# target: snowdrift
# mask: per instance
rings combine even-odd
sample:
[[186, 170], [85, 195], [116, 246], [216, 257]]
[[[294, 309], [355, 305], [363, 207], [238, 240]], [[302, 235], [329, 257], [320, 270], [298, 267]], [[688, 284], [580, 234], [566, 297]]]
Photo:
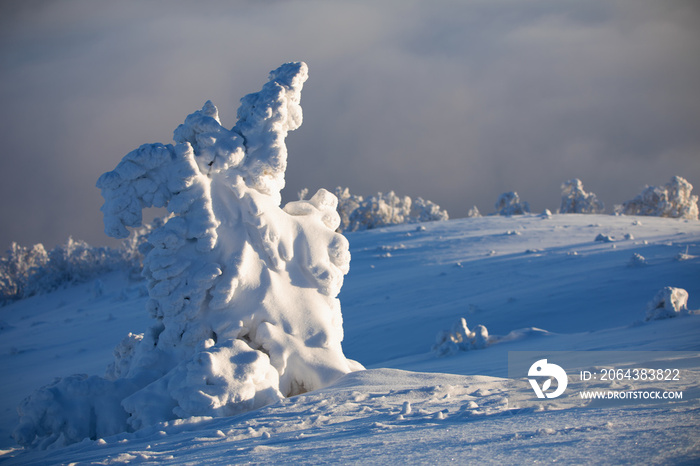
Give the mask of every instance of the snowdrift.
[[73, 376], [60, 379], [30, 395], [20, 406], [20, 424], [14, 434], [18, 444], [43, 448], [98, 438], [170, 420], [195, 416], [228, 416], [269, 404], [287, 397], [326, 386], [343, 375], [363, 368], [360, 364], [345, 357], [341, 345], [343, 334], [339, 294], [350, 260], [348, 241], [335, 231], [340, 223], [335, 196], [322, 188], [308, 201], [297, 201], [280, 208], [287, 158], [285, 136], [302, 124], [301, 89], [308, 76], [305, 63], [288, 63], [273, 71], [260, 92], [242, 98], [237, 123], [230, 131], [221, 125], [216, 107], [209, 101], [174, 131], [174, 144], [147, 144], [126, 155], [114, 170], [101, 176], [97, 183], [105, 199], [103, 210], [106, 234], [118, 238], [128, 238], [131, 228], [140, 226], [144, 207], [166, 207], [173, 217], [149, 235], [143, 273], [148, 283], [148, 310], [155, 323], [143, 334], [129, 334], [115, 351], [116, 358], [104, 377]]

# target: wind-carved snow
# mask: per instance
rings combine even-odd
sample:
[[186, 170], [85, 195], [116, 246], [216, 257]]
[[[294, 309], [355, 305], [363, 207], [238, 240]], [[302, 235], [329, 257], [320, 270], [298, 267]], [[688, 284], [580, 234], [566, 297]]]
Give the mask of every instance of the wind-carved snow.
[[[340, 223], [335, 196], [322, 188], [311, 199], [292, 202], [280, 208], [287, 158], [285, 136], [302, 125], [301, 89], [308, 76], [305, 63], [288, 63], [273, 71], [260, 92], [242, 98], [237, 123], [230, 131], [220, 124], [217, 108], [209, 101], [174, 131], [174, 145], [147, 144], [126, 155], [114, 170], [101, 176], [97, 183], [105, 199], [103, 210], [106, 234], [119, 238], [128, 238], [131, 228], [140, 226], [144, 207], [166, 207], [173, 216], [161, 227], [151, 233], [143, 273], [148, 282], [149, 295], [148, 310], [156, 322], [144, 335], [129, 334], [115, 352], [115, 363], [108, 368], [106, 378], [66, 378], [40, 390], [23, 402], [15, 437], [21, 445], [60, 445], [134, 429], [173, 419], [194, 416], [225, 416], [256, 408], [290, 396], [326, 386], [348, 372], [363, 369], [359, 363], [345, 358], [342, 350], [343, 328], [338, 296], [350, 263], [349, 245], [345, 237], [335, 232]], [[77, 395], [87, 413], [67, 410]], [[100, 420], [109, 412], [109, 424]]]

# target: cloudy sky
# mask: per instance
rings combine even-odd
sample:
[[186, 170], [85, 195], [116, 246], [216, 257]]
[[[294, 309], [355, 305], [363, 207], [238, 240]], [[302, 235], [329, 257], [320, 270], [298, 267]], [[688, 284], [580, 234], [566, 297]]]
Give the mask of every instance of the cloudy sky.
[[101, 197], [94, 184], [101, 173], [113, 169], [126, 153], [146, 142], [170, 142], [173, 129], [209, 98], [218, 106], [224, 126], [233, 127], [239, 98], [262, 87], [269, 71], [285, 62], [304, 60], [311, 72], [303, 92], [304, 125], [288, 137], [289, 161], [284, 199], [291, 200], [301, 188], [348, 186], [353, 193], [365, 195], [389, 191], [429, 199], [446, 208], [453, 218], [463, 217], [472, 205], [489, 214], [500, 192], [515, 190], [537, 211], [559, 208], [561, 182], [577, 176], [606, 203], [607, 210], [639, 193], [645, 185], [660, 185], [681, 174], [700, 190], [700, 11], [697, 1], [651, 0], [471, 0], [434, 0], [142, 1], [96, 2], [91, 0], [21, 1], [0, 0], [0, 174], [0, 248], [6, 249], [12, 240], [27, 246], [42, 241], [48, 248], [65, 241], [69, 235], [96, 245], [109, 244], [102, 230]]

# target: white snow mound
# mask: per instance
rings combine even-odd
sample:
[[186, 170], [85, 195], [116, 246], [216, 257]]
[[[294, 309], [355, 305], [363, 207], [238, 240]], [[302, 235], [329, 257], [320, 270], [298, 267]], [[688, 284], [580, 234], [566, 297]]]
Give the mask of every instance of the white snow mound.
[[648, 303], [648, 308], [646, 317], [646, 321], [664, 319], [678, 316], [688, 311], [687, 307], [688, 293], [685, 289], [667, 286], [660, 290], [656, 295], [653, 300]]

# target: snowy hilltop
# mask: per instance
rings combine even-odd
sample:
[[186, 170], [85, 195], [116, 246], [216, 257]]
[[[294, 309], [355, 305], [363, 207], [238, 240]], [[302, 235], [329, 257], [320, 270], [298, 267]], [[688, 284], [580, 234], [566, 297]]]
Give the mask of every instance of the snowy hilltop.
[[[147, 283], [121, 271], [93, 276], [93, 280], [0, 306], [0, 365], [8, 375], [0, 386], [0, 460], [5, 464], [120, 464], [141, 461], [174, 464], [300, 463], [304, 464], [433, 463], [440, 457], [462, 464], [517, 464], [547, 462], [609, 464], [698, 464], [700, 368], [698, 364], [700, 224], [697, 220], [589, 214], [491, 216], [395, 226], [347, 233], [353, 264], [342, 287], [344, 354], [369, 368], [347, 374], [327, 386], [250, 411], [229, 416], [206, 415], [170, 420], [113, 435], [86, 433], [79, 443], [49, 450], [17, 448], [9, 435], [17, 422], [16, 407], [30, 391], [55, 377], [82, 371], [88, 374], [102, 374], [116, 344], [121, 362], [150, 336], [117, 344], [127, 332], [150, 325], [144, 309], [149, 299]], [[639, 382], [593, 380], [585, 387], [607, 390], [683, 390], [682, 400], [588, 400], [579, 398], [578, 371], [611, 368], [679, 368], [679, 380]], [[557, 403], [537, 401], [527, 379], [509, 378], [508, 355], [533, 352], [567, 369], [570, 387]], [[219, 343], [198, 353], [202, 362], [222, 362], [218, 355], [232, 352], [238, 343]], [[197, 365], [196, 355], [173, 373], [173, 380]], [[96, 411], [95, 416], [117, 422], [121, 412]], [[42, 392], [48, 399], [65, 395], [53, 386]], [[59, 422], [66, 413], [54, 408], [46, 418]], [[561, 360], [566, 351], [583, 360]], [[632, 257], [643, 256], [643, 264], [631, 266]], [[632, 360], [612, 360], [611, 351]], [[103, 381], [102, 388], [126, 381]], [[84, 383], [76, 376], [75, 395]], [[204, 373], [191, 370], [191, 382]], [[224, 375], [208, 378], [215, 385]], [[602, 234], [611, 241], [595, 241]], [[213, 391], [221, 386], [202, 384]]]
[[102, 175], [97, 183], [105, 200], [103, 209], [106, 234], [118, 238], [129, 237], [129, 227], [140, 227], [144, 207], [166, 207], [172, 217], [149, 235], [143, 271], [148, 287], [148, 311], [155, 322], [148, 331], [138, 334], [129, 333], [115, 351], [115, 361], [108, 367], [105, 377], [70, 376], [58, 380], [29, 396], [20, 407], [20, 424], [14, 435], [19, 444], [44, 448], [134, 430], [165, 421], [196, 416], [228, 416], [264, 406], [290, 396], [322, 388], [347, 373], [362, 369], [360, 364], [345, 357], [341, 347], [343, 333], [339, 294], [350, 260], [348, 240], [336, 231], [340, 223], [335, 195], [321, 188], [311, 199], [292, 202], [280, 209], [287, 159], [285, 136], [302, 125], [301, 90], [307, 78], [307, 66], [302, 62], [286, 64], [273, 71], [261, 91], [242, 98], [237, 123], [230, 131], [220, 124], [217, 108], [209, 101], [174, 131], [174, 144], [146, 144], [126, 155], [114, 170]]

